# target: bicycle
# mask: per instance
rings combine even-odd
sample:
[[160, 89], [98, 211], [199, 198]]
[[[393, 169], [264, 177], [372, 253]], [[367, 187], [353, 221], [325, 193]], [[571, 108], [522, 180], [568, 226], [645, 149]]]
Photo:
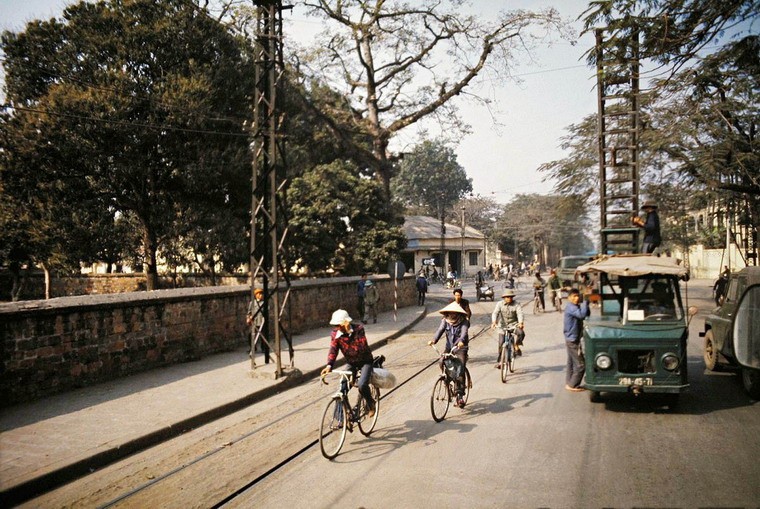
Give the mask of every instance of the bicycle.
[[[451, 376], [451, 372], [455, 369], [456, 363], [451, 363], [447, 366], [446, 360], [452, 358], [459, 362], [458, 358], [450, 352], [441, 354], [435, 346], [431, 345], [438, 355], [443, 358], [443, 364], [442, 371], [435, 383], [430, 401], [432, 417], [437, 422], [441, 422], [445, 417], [448, 411], [452, 398], [455, 398], [457, 393], [457, 379]], [[464, 393], [462, 399], [465, 405], [469, 397], [469, 391], [472, 386], [472, 381], [469, 371], [465, 366], [464, 371], [465, 380]], [[463, 404], [460, 408], [464, 408]]]
[[534, 299], [533, 314], [539, 314], [543, 312], [544, 310], [542, 306], [541, 305], [541, 300], [539, 295], [539, 291], [538, 289], [534, 289]]
[[[335, 370], [331, 372], [340, 375], [340, 388], [330, 399], [325, 409], [321, 420], [319, 441], [322, 454], [326, 459], [333, 459], [338, 455], [345, 441], [347, 432], [352, 432], [355, 423], [364, 436], [369, 436], [374, 429], [380, 412], [380, 391], [375, 385], [369, 384], [375, 404], [375, 414], [371, 417], [367, 416], [367, 407], [365, 399], [356, 390], [357, 398], [353, 405], [350, 400], [349, 395], [350, 388], [355, 386], [355, 378], [352, 371], [342, 370]], [[327, 385], [323, 375], [320, 380]]]
[[500, 347], [499, 359], [501, 379], [502, 383], [506, 383], [508, 371], [514, 373], [515, 369], [515, 362], [516, 358], [514, 334], [512, 330], [507, 329], [505, 333], [505, 338]]
[[562, 312], [562, 310], [561, 289], [552, 289], [553, 296], [552, 300], [555, 308], [557, 312]]

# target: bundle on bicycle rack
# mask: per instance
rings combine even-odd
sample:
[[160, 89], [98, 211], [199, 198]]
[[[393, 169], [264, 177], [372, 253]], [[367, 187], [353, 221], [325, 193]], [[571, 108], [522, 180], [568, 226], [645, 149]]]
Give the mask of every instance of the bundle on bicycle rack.
[[388, 389], [393, 388], [396, 384], [396, 377], [389, 371], [382, 367], [385, 357], [381, 355], [375, 358], [373, 362], [373, 372], [371, 378], [371, 383], [379, 388]]

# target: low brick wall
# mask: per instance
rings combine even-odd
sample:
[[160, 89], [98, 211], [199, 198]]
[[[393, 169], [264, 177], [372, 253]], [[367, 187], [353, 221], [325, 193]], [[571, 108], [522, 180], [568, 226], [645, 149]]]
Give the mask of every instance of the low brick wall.
[[[50, 284], [50, 294], [52, 298], [60, 297], [133, 292], [144, 291], [147, 286], [145, 273], [112, 273], [110, 274], [84, 274], [67, 277], [52, 277]], [[242, 285], [249, 284], [249, 275], [222, 275], [213, 279], [209, 276], [201, 274], [177, 274], [176, 276], [168, 275], [159, 275], [159, 288], [164, 289]], [[18, 300], [24, 300], [45, 299], [44, 273], [39, 272], [24, 275], [23, 287]], [[0, 271], [0, 301], [10, 302], [13, 283], [11, 274], [6, 271]]]
[[[1, 406], [7, 406], [150, 369], [199, 358], [245, 345], [250, 340], [245, 318], [250, 292], [249, 286], [194, 288], [73, 297], [0, 304], [0, 326], [2, 365], [0, 376]], [[318, 324], [326, 324], [335, 308], [345, 308], [357, 320], [356, 277], [297, 281], [293, 283], [285, 318], [289, 333], [297, 334]], [[393, 309], [395, 283], [386, 276], [372, 277], [381, 293], [380, 311]], [[410, 276], [397, 282], [398, 307], [416, 304], [415, 278]]]

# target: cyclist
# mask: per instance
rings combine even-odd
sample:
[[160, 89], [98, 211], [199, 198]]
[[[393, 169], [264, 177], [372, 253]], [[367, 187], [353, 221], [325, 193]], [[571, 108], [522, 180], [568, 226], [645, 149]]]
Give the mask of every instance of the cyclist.
[[[522, 306], [514, 301], [515, 291], [511, 289], [505, 289], [502, 294], [503, 300], [497, 303], [491, 317], [491, 329], [499, 328], [497, 359], [498, 360], [501, 348], [506, 336], [506, 331], [511, 331], [515, 337], [515, 355], [518, 356], [522, 355], [521, 348], [525, 336], [524, 327], [524, 318]], [[498, 362], [495, 367], [500, 370], [501, 366]]]
[[339, 350], [343, 355], [348, 365], [349, 370], [353, 371], [356, 377], [357, 370], [360, 374], [357, 384], [360, 393], [367, 403], [367, 416], [371, 418], [375, 413], [375, 403], [372, 397], [371, 389], [369, 385], [372, 373], [373, 356], [367, 340], [364, 328], [361, 324], [352, 325], [352, 319], [344, 309], [338, 309], [333, 313], [329, 323], [334, 326], [332, 332], [326, 367], [320, 372], [323, 377], [332, 371]]
[[561, 291], [562, 285], [560, 279], [557, 274], [556, 269], [551, 269], [549, 278], [547, 283], [551, 291], [551, 298], [553, 303], [555, 298], [555, 297], [559, 299], [559, 303], [561, 307]]
[[533, 286], [535, 294], [539, 295], [540, 304], [542, 311], [545, 311], [544, 290], [546, 286], [546, 282], [541, 276], [539, 271], [535, 271], [535, 278], [533, 281]]
[[472, 314], [470, 306], [469, 300], [463, 298], [463, 290], [460, 288], [458, 288], [453, 291], [454, 299], [450, 302], [455, 302], [464, 310], [466, 314], [466, 318], [468, 322], [468, 326], [470, 325], [470, 321]]
[[464, 407], [464, 395], [465, 385], [464, 374], [468, 356], [469, 331], [469, 324], [465, 310], [457, 302], [452, 302], [438, 312], [444, 316], [432, 340], [428, 341], [428, 345], [435, 345], [444, 334], [446, 335], [446, 343], [445, 352], [448, 353], [455, 349], [454, 355], [461, 361], [462, 365], [461, 375], [457, 381], [457, 406]]

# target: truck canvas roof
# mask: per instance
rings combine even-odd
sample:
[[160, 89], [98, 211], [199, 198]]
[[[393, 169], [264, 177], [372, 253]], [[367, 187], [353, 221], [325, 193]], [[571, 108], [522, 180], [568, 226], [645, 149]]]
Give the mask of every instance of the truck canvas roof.
[[684, 278], [688, 273], [688, 269], [677, 262], [675, 258], [661, 257], [645, 254], [635, 254], [633, 255], [603, 255], [596, 259], [577, 268], [578, 272], [584, 273], [589, 272], [602, 272], [610, 275], [628, 277], [651, 275], [671, 275]]

